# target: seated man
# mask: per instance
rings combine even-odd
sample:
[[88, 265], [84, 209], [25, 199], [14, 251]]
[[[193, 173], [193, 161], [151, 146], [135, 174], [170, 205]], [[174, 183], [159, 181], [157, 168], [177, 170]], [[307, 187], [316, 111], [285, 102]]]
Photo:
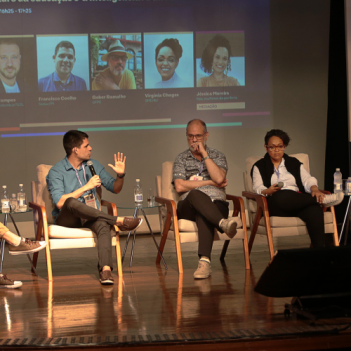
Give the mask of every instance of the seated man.
[[[23, 238], [13, 233], [6, 227], [0, 222], [0, 240], [5, 240], [9, 245], [9, 251], [10, 255], [14, 255], [25, 254], [33, 253], [43, 249], [47, 246], [45, 241], [38, 242], [25, 238]], [[6, 274], [0, 273], [0, 288], [7, 288], [11, 289], [18, 288], [22, 286], [22, 281], [14, 281], [8, 278]]]
[[225, 187], [227, 184], [226, 174], [228, 168], [225, 156], [220, 152], [205, 145], [209, 135], [205, 122], [195, 119], [188, 123], [186, 131], [189, 147], [190, 148], [178, 155], [174, 163], [173, 174], [173, 183], [177, 192], [180, 196], [177, 208], [178, 219], [184, 219], [196, 221], [198, 229], [199, 245], [198, 249], [199, 261], [198, 267], [194, 274], [194, 278], [200, 279], [209, 277], [211, 273], [210, 260], [215, 228], [221, 232], [225, 232], [231, 239], [236, 233], [237, 225], [241, 225], [241, 221], [238, 217], [228, 219], [229, 205], [226, 201]]
[[100, 280], [101, 284], [113, 284], [114, 280], [111, 273], [113, 267], [112, 260], [111, 228], [113, 231], [116, 224], [121, 230], [135, 230], [141, 223], [143, 219], [111, 216], [99, 210], [99, 203], [97, 197], [97, 189], [102, 185], [108, 190], [114, 193], [119, 193], [122, 189], [125, 173], [125, 161], [126, 157], [123, 158], [123, 154], [114, 155], [115, 159], [115, 165], [108, 165], [117, 173], [117, 179], [113, 178], [97, 160], [91, 160], [93, 167], [87, 167], [87, 161], [90, 159], [92, 148], [89, 144], [87, 133], [75, 130], [71, 130], [64, 135], [63, 143], [67, 156], [51, 168], [46, 178], [49, 190], [55, 207], [52, 213], [57, 225], [73, 228], [89, 228], [97, 235], [98, 243], [98, 267], [100, 274]]
[[115, 90], [132, 89], [136, 89], [136, 85], [134, 76], [133, 72], [125, 68], [126, 66], [127, 60], [133, 58], [133, 55], [125, 50], [124, 46], [121, 43], [119, 39], [116, 42], [110, 45], [108, 52], [101, 57], [102, 61], [108, 61], [108, 67], [98, 74], [93, 81], [92, 86], [92, 90]]

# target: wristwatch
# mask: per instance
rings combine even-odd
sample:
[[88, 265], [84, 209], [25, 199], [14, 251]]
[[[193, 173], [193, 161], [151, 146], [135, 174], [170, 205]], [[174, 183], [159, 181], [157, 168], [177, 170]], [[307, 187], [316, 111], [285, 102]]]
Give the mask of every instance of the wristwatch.
[[121, 174], [121, 175], [117, 173], [117, 178], [124, 178], [126, 173]]
[[203, 160], [204, 161], [210, 158], [209, 154], [208, 156], [204, 157]]

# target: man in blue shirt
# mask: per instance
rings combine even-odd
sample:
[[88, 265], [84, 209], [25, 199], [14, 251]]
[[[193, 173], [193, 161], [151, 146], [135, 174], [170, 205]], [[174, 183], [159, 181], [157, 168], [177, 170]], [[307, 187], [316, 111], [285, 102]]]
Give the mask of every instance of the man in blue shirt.
[[79, 77], [72, 74], [71, 72], [73, 68], [76, 61], [75, 54], [75, 49], [72, 43], [68, 41], [62, 41], [55, 47], [55, 55], [53, 55], [53, 59], [55, 64], [55, 71], [47, 76], [39, 79], [38, 86], [39, 84], [39, 92], [51, 92], [74, 91], [87, 91], [85, 80]]
[[112, 260], [111, 230], [115, 224], [122, 230], [132, 230], [137, 228], [143, 220], [136, 218], [118, 217], [109, 215], [99, 210], [100, 206], [97, 197], [97, 192], [102, 185], [108, 190], [114, 193], [119, 193], [122, 189], [125, 173], [125, 163], [126, 157], [123, 157], [123, 153], [114, 154], [115, 161], [114, 165], [108, 164], [117, 173], [117, 179], [113, 178], [97, 160], [91, 160], [96, 174], [91, 173], [90, 167], [87, 167], [87, 162], [90, 158], [92, 149], [89, 143], [87, 134], [83, 132], [75, 130], [71, 130], [64, 135], [63, 143], [67, 156], [51, 168], [46, 178], [49, 191], [51, 195], [55, 207], [52, 213], [55, 220], [55, 224], [72, 228], [89, 228], [97, 235], [98, 241], [98, 252], [100, 279], [101, 284], [113, 284], [114, 282], [111, 273], [113, 267]]

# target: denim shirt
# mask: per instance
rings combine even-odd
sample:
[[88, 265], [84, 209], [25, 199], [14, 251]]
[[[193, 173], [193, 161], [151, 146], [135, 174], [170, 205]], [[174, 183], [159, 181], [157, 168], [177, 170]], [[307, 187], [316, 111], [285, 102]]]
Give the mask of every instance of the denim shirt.
[[[55, 207], [52, 213], [53, 217], [56, 219], [60, 211], [56, 206], [63, 195], [71, 193], [86, 184], [92, 177], [89, 167], [86, 165], [87, 161], [84, 161], [81, 167], [77, 170], [71, 165], [67, 157], [66, 157], [51, 168], [46, 178], [48, 189], [51, 195]], [[115, 180], [98, 161], [90, 159], [92, 160], [96, 174], [100, 177], [102, 185], [108, 190], [113, 193], [113, 184]], [[97, 208], [99, 208], [99, 204], [97, 199], [96, 188], [88, 191], [78, 198], [79, 201], [84, 202], [84, 196], [85, 196], [92, 192], [95, 196]], [[86, 181], [84, 177], [84, 172], [85, 170]], [[78, 173], [79, 181], [77, 175]]]

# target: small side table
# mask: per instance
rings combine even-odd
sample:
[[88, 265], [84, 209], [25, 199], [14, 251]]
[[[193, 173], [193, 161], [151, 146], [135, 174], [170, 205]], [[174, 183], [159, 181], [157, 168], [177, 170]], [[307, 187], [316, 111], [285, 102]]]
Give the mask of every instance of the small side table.
[[[17, 234], [17, 235], [21, 237], [19, 230], [13, 217], [14, 214], [21, 214], [30, 212], [34, 211], [30, 208], [28, 208], [27, 211], [23, 212], [14, 212], [2, 213], [0, 210], [0, 214], [4, 214], [4, 219], [3, 223], [5, 227], [6, 226], [8, 221], [8, 216], [9, 216], [16, 230]], [[5, 248], [5, 240], [1, 238], [0, 243], [0, 273], [2, 273], [4, 256]], [[37, 275], [36, 270], [34, 266], [31, 258], [29, 254], [27, 254], [27, 256], [30, 262], [32, 267], [32, 271]]]
[[[146, 222], [156, 247], [158, 251], [161, 256], [163, 262], [166, 269], [167, 270], [168, 268], [160, 250], [152, 230], [144, 210], [147, 209], [158, 208], [162, 206], [162, 204], [156, 203], [152, 204], [154, 205], [149, 205], [145, 203], [140, 204], [136, 205], [135, 203], [129, 203], [131, 204], [121, 205], [117, 205], [118, 210], [119, 209], [134, 209], [134, 213], [133, 218], [138, 218], [138, 212], [141, 211], [144, 218]], [[136, 235], [136, 230], [134, 230], [132, 247], [131, 251], [130, 262], [129, 267], [133, 266], [132, 265]], [[127, 248], [132, 231], [131, 230], [128, 234], [127, 240], [125, 246], [122, 257], [122, 265], [124, 260], [124, 259]]]

